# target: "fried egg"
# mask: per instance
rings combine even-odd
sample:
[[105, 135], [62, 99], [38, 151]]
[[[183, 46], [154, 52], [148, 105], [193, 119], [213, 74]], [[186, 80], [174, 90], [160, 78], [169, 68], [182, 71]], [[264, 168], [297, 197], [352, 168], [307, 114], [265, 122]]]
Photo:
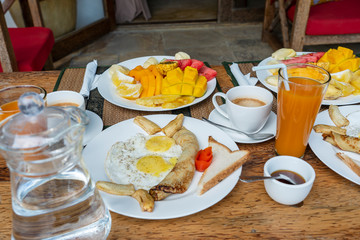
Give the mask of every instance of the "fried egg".
[[156, 135], [147, 136], [140, 133], [123, 142], [118, 142], [113, 145], [109, 151], [105, 163], [105, 171], [110, 180], [116, 183], [123, 184], [133, 184], [136, 189], [143, 189], [148, 190], [162, 181], [173, 168], [182, 152], [181, 147], [175, 143], [175, 140], [166, 136]]
[[357, 112], [353, 112], [346, 116], [346, 117], [349, 121], [349, 125], [347, 126], [346, 127], [346, 133], [348, 136], [360, 138], [360, 111], [355, 111]]

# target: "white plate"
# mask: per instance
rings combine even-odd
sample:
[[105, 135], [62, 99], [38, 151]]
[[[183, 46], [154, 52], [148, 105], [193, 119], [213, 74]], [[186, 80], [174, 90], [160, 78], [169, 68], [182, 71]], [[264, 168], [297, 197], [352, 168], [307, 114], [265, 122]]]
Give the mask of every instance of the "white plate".
[[[216, 78], [213, 79], [207, 82], [207, 90], [203, 97], [197, 98], [191, 103], [177, 108], [171, 109], [164, 109], [160, 107], [148, 107], [135, 104], [135, 100], [129, 100], [122, 98], [116, 94], [116, 89], [111, 80], [107, 69], [100, 77], [98, 85], [98, 89], [102, 97], [113, 104], [122, 107], [135, 110], [144, 111], [166, 111], [184, 108], [198, 103], [202, 101], [208, 97], [214, 90], [216, 86]], [[139, 65], [143, 65], [143, 64], [150, 56], [142, 57], [132, 59], [122, 62], [118, 63], [118, 64], [126, 67], [132, 69]], [[168, 59], [172, 59], [175, 57], [169, 56], [153, 56], [159, 61], [165, 58]]]
[[102, 131], [103, 127], [103, 122], [101, 118], [95, 113], [88, 110], [86, 110], [86, 113], [90, 120], [89, 124], [86, 126], [83, 141], [83, 145], [85, 145], [89, 143], [92, 139]]
[[[266, 138], [261, 140], [258, 140], [252, 139], [246, 136], [224, 128], [223, 130], [236, 142], [241, 143], [257, 143], [266, 141], [273, 138], [273, 137]], [[272, 133], [275, 137], [276, 131], [276, 114], [272, 112], [271, 112], [268, 120], [264, 127], [258, 132], [261, 133]], [[222, 125], [234, 128], [234, 127], [230, 121], [226, 118], [220, 114], [218, 112], [215, 108], [210, 114], [209, 117], [210, 120]], [[223, 105], [220, 105], [220, 108], [226, 112], [224, 103]]]
[[[331, 105], [329, 104], [338, 105], [348, 105], [358, 103], [360, 102], [360, 95], [350, 95], [346, 97], [341, 97], [335, 100], [323, 100], [322, 103], [324, 105]], [[272, 75], [268, 70], [264, 70], [262, 71], [256, 71], [257, 76], [259, 80], [264, 86], [273, 91], [277, 93], [278, 89], [277, 86], [275, 86], [268, 84], [265, 80], [268, 76]], [[268, 62], [273, 59], [272, 57], [268, 57], [260, 62], [258, 66], [262, 66], [267, 65]], [[309, 53], [310, 52], [297, 52], [297, 55], [301, 55]]]
[[[242, 168], [240, 168], [207, 192], [199, 197], [196, 192], [197, 185], [202, 173], [196, 171], [190, 187], [185, 193], [172, 195], [161, 201], [156, 201], [154, 211], [152, 212], [142, 212], [138, 203], [135, 199], [125, 196], [116, 196], [101, 192], [101, 195], [105, 203], [111, 211], [130, 217], [145, 219], [170, 219], [190, 215], [208, 208], [221, 200], [230, 193], [238, 181]], [[84, 148], [83, 157], [86, 165], [94, 182], [101, 180], [109, 181], [105, 173], [104, 166], [104, 162], [108, 151], [112, 145], [118, 141], [124, 141], [138, 133], [142, 133], [146, 134], [140, 127], [133, 123], [133, 119], [129, 119], [112, 126], [103, 131]], [[235, 142], [221, 130], [209, 124], [197, 119], [185, 117], [183, 125], [195, 134], [199, 142], [200, 148], [203, 149], [208, 146], [208, 137], [211, 135], [218, 141], [224, 144], [232, 150], [237, 150], [238, 148]], [[165, 126], [169, 122], [177, 116], [169, 115], [162, 114], [145, 116], [156, 123], [161, 127]]]
[[[354, 173], [351, 169], [336, 156], [336, 153], [342, 151], [334, 147], [331, 144], [324, 141], [321, 133], [316, 133], [312, 129], [309, 140], [309, 144], [312, 150], [319, 159], [326, 165], [335, 172], [347, 179], [355, 183], [360, 185], [360, 177]], [[334, 125], [330, 118], [327, 110], [318, 114], [317, 118], [314, 125], [321, 124]], [[344, 106], [339, 108], [341, 112], [344, 116], [348, 115], [350, 113], [360, 110], [360, 106]]]

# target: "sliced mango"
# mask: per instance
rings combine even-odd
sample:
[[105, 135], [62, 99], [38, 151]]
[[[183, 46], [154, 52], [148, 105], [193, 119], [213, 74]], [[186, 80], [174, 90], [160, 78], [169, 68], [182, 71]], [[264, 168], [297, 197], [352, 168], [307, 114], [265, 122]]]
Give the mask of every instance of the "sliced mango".
[[346, 70], [347, 69], [354, 72], [355, 71], [360, 67], [360, 58], [349, 58], [337, 64], [332, 68], [330, 70], [331, 73], [334, 73]]
[[153, 96], [155, 95], [156, 87], [156, 82], [155, 75], [151, 74], [149, 74], [148, 77], [149, 81], [148, 86], [148, 90], [146, 96], [148, 97]]
[[183, 76], [184, 75], [182, 70], [179, 68], [177, 68], [168, 72], [166, 77], [169, 84], [170, 85], [178, 84], [182, 82]]
[[349, 49], [344, 47], [338, 46], [337, 50], [342, 53], [345, 57], [346, 58], [352, 58], [353, 56], [353, 50]]
[[148, 96], [149, 80], [148, 76], [147, 75], [143, 75], [140, 80], [140, 82], [143, 88], [143, 90], [140, 96], [140, 98], [143, 98]]
[[139, 65], [139, 66], [136, 67], [129, 72], [129, 76], [133, 77], [136, 81], [140, 81], [141, 77], [141, 70], [145, 70], [144, 69], [143, 67]]
[[183, 79], [183, 83], [194, 85], [195, 85], [196, 81], [198, 77], [198, 70], [196, 68], [190, 67], [189, 66], [185, 68], [184, 73]]
[[199, 97], [203, 96], [206, 91], [207, 87], [207, 79], [203, 76], [199, 76], [197, 69], [187, 66], [183, 73], [180, 68], [177, 68], [168, 72], [166, 77], [163, 79], [161, 89], [162, 87], [161, 94], [177, 94], [190, 96]]
[[181, 91], [181, 95], [193, 95], [194, 87], [194, 85], [188, 84], [183, 83], [182, 86]]
[[203, 76], [199, 76], [196, 83], [193, 94], [193, 96], [198, 97], [202, 97], [205, 93], [207, 89], [207, 79]]
[[170, 85], [166, 90], [161, 93], [163, 94], [179, 95], [181, 95], [182, 84], [176, 84], [174, 85]]

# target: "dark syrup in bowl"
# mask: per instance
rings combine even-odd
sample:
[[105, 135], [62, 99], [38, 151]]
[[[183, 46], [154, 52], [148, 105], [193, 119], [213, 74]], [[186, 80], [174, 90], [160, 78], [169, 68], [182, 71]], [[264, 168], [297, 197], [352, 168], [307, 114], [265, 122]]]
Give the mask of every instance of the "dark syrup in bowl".
[[[305, 183], [306, 182], [304, 178], [302, 176], [295, 172], [287, 170], [277, 170], [270, 175], [273, 176], [278, 176], [280, 174], [285, 175], [293, 180], [296, 184], [296, 185]], [[294, 184], [286, 180], [282, 179], [276, 179], [276, 180], [286, 184], [294, 185]]]

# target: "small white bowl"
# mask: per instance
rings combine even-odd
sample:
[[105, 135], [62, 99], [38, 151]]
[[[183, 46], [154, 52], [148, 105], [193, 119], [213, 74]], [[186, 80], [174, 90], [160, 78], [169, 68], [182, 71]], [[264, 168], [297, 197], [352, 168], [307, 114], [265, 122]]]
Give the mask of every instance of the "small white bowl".
[[52, 92], [47, 95], [47, 106], [53, 106], [56, 104], [66, 103], [70, 103], [77, 104], [75, 105], [83, 110], [85, 110], [85, 103], [84, 98], [80, 93], [73, 91], [68, 91], [64, 90], [62, 91], [58, 91]]
[[297, 204], [303, 201], [308, 195], [313, 185], [315, 178], [315, 172], [311, 165], [299, 158], [288, 156], [278, 156], [270, 159], [265, 163], [264, 168], [264, 176], [271, 176], [272, 173], [279, 170], [286, 170], [294, 172], [300, 175], [305, 179], [305, 183], [301, 184], [294, 185], [283, 183], [275, 179], [265, 180], [264, 183], [266, 191], [271, 198], [275, 201], [282, 204], [288, 205], [292, 205]]

